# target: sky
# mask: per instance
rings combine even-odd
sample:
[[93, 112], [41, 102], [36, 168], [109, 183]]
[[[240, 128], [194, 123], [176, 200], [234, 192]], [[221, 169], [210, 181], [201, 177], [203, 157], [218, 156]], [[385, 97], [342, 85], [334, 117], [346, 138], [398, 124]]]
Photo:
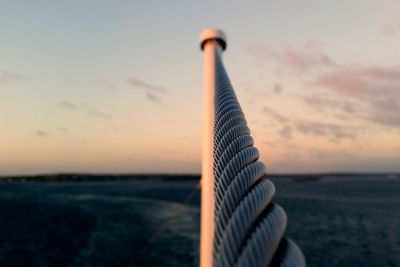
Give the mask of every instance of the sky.
[[331, 1], [309, 0], [229, 1], [117, 1], [94, 0], [78, 1], [31, 1], [5, 0], [0, 3], [0, 175], [32, 174], [64, 172], [125, 173], [199, 173], [201, 152], [203, 57], [197, 38], [203, 28], [214, 27], [224, 30], [228, 38], [228, 46], [224, 54], [224, 63], [243, 109], [263, 162], [270, 173], [347, 172], [400, 172], [400, 0], [341, 0]]

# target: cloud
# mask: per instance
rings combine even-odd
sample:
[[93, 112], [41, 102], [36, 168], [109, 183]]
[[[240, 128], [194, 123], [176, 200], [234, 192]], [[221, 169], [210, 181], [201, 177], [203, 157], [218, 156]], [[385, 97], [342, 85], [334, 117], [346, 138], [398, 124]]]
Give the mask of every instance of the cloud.
[[255, 85], [252, 81], [247, 81], [249, 80], [245, 81], [244, 81], [239, 84], [239, 88], [240, 87], [247, 91], [252, 91]]
[[279, 131], [280, 132], [278, 132], [281, 137], [285, 139], [291, 139], [292, 135], [292, 127], [288, 126], [290, 125], [286, 125], [282, 127]]
[[325, 160], [329, 161], [333, 161], [338, 159], [345, 159], [350, 160], [355, 158], [358, 157], [356, 151], [351, 151], [339, 148], [334, 147], [330, 149], [329, 150], [316, 148], [312, 148], [308, 150], [308, 154], [315, 159], [325, 161]]
[[[387, 20], [383, 25], [382, 27], [382, 31], [383, 35], [390, 37], [394, 37], [398, 35], [400, 32], [400, 14], [399, 10], [400, 6], [400, 1], [396, 0], [385, 0], [387, 1], [383, 1], [389, 8], [390, 9], [390, 13], [386, 14]], [[382, 3], [381, 0], [376, 0], [381, 3]]]
[[263, 113], [275, 121], [279, 123], [285, 123], [289, 121], [289, 119], [285, 116], [284, 116], [272, 109], [267, 107], [264, 107], [263, 109]]
[[332, 123], [325, 123], [306, 121], [301, 121], [296, 123], [296, 129], [300, 132], [307, 135], [320, 136], [325, 136], [332, 137], [335, 139], [354, 138], [356, 135], [355, 131], [352, 130], [345, 126]]
[[392, 37], [397, 36], [400, 32], [400, 15], [395, 17], [394, 17], [383, 25], [382, 30], [383, 35], [390, 37]]
[[318, 137], [326, 137], [332, 140], [337, 141], [341, 139], [353, 139], [356, 135], [356, 131], [350, 127], [333, 123], [324, 123], [316, 122], [294, 118], [289, 118], [281, 114], [270, 108], [264, 107], [263, 112], [274, 121], [278, 123], [281, 127], [278, 132], [279, 136], [285, 139], [290, 139], [295, 131], [299, 132], [306, 135], [310, 135]]
[[326, 54], [322, 53], [316, 45], [312, 43], [308, 43], [298, 48], [293, 48], [275, 49], [267, 45], [252, 45], [245, 48], [247, 53], [254, 57], [264, 59], [269, 61], [273, 61], [283, 66], [296, 71], [306, 72], [314, 68], [319, 67], [333, 66], [334, 64], [330, 58]]
[[162, 102], [161, 98], [155, 94], [154, 94], [151, 92], [146, 92], [146, 98], [150, 101], [160, 103]]
[[105, 79], [101, 78], [97, 79], [97, 81], [98, 82], [103, 86], [111, 90], [115, 90], [116, 88], [116, 86], [111, 82]]
[[313, 83], [315, 85], [326, 87], [336, 92], [350, 96], [362, 96], [382, 93], [382, 90], [386, 90], [390, 87], [398, 87], [400, 80], [400, 67], [397, 66], [393, 67], [378, 67], [374, 66], [370, 67], [350, 67], [342, 66], [334, 69], [318, 77]]
[[86, 114], [87, 116], [100, 118], [108, 120], [112, 120], [113, 118], [111, 114], [106, 112], [101, 111], [101, 109], [97, 109], [97, 108], [85, 105], [83, 105], [80, 107], [77, 105], [71, 102], [67, 101], [62, 101], [58, 103], [61, 107], [69, 110], [79, 112], [79, 114]]
[[70, 102], [66, 101], [62, 101], [59, 103], [61, 107], [69, 109], [77, 110], [79, 108], [76, 105]]
[[[355, 111], [344, 103], [351, 101], [360, 105], [366, 106], [366, 111], [358, 115], [365, 119], [378, 124], [386, 126], [400, 127], [400, 122], [399, 118], [400, 110], [400, 66], [383, 67], [381, 66], [368, 66], [354, 67], [342, 66], [333, 69], [316, 78], [312, 83], [312, 85], [329, 90], [335, 94], [337, 98], [341, 98], [342, 104], [342, 110]], [[329, 105], [329, 100], [323, 103]], [[314, 102], [308, 98], [309, 103]], [[313, 105], [318, 105], [315, 101]], [[336, 103], [331, 102], [332, 106]]]
[[103, 119], [112, 120], [112, 116], [110, 114], [95, 110], [89, 110], [91, 111], [87, 111], [87, 115], [93, 117], [101, 118]]
[[395, 97], [389, 97], [382, 99], [378, 99], [372, 102], [371, 107], [371, 111], [367, 118], [369, 120], [381, 125], [385, 126], [396, 127], [400, 127], [400, 96]]
[[[249, 46], [245, 49], [249, 54], [272, 61], [290, 70], [306, 72], [318, 68], [318, 72], [307, 73], [311, 81], [305, 84], [319, 90], [317, 96], [305, 96], [302, 100], [308, 106], [318, 111], [334, 114], [338, 117], [349, 118], [349, 114], [355, 118], [360, 119], [387, 127], [395, 127], [400, 128], [400, 80], [400, 65], [389, 66], [371, 65], [338, 65], [326, 54], [319, 49], [315, 44], [310, 43], [298, 48], [275, 49], [271, 47], [262, 45]], [[334, 136], [349, 136], [353, 134], [333, 127], [322, 127], [322, 125], [313, 125], [313, 131], [309, 130], [308, 134], [312, 133], [317, 134], [326, 133], [330, 129]], [[288, 118], [268, 108], [264, 108], [263, 113], [279, 123], [288, 123]], [[277, 95], [283, 93], [280, 84], [276, 84], [272, 91]], [[299, 128], [305, 131], [303, 126], [296, 127], [292, 124], [293, 128]]]
[[164, 87], [156, 85], [154, 85], [138, 79], [128, 79], [128, 82], [132, 87], [141, 89], [145, 91], [145, 95], [148, 100], [155, 103], [161, 103], [162, 101], [162, 96], [167, 94], [168, 92]]
[[283, 90], [282, 86], [278, 83], [276, 84], [275, 85], [273, 89], [273, 92], [277, 95], [281, 95], [283, 91]]
[[331, 73], [322, 76], [317, 79], [314, 84], [319, 86], [323, 86], [333, 90], [339, 93], [350, 95], [357, 95], [362, 94], [366, 87], [365, 82], [355, 77], [344, 71], [339, 71]]
[[128, 79], [128, 83], [133, 87], [142, 89], [153, 92], [163, 93], [163, 94], [167, 93], [167, 91], [164, 87], [155, 85], [145, 82], [141, 80], [132, 78], [133, 79]]
[[44, 131], [40, 130], [38, 130], [35, 132], [36, 136], [43, 137], [48, 137], [48, 133]]
[[4, 69], [0, 71], [0, 83], [6, 83], [12, 81], [23, 81], [27, 79], [27, 77], [26, 76], [22, 74], [11, 70]]
[[346, 99], [346, 100], [343, 99], [339, 100], [331, 98], [328, 97], [332, 97], [328, 95], [322, 96], [311, 95], [307, 95], [302, 98], [302, 99], [307, 106], [312, 108], [319, 112], [325, 112], [340, 111], [343, 113], [348, 114], [352, 114], [356, 112], [356, 104]]
[[61, 126], [60, 125], [59, 130], [65, 134], [68, 134], [69, 132], [68, 128], [64, 126]]

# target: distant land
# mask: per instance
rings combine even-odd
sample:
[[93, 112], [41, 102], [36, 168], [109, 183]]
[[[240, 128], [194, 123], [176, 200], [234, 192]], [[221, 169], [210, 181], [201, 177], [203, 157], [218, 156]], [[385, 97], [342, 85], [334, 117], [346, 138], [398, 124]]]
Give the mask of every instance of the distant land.
[[[138, 180], [172, 181], [196, 180], [200, 180], [200, 174], [121, 174], [101, 174], [79, 173], [61, 173], [57, 174], [24, 175], [8, 175], [0, 176], [0, 182], [56, 182], [58, 181], [63, 182], [70, 181], [77, 182], [81, 181], [84, 182], [95, 181], [99, 182], [104, 181], [115, 181]], [[326, 173], [296, 174], [290, 173], [292, 174], [267, 174], [268, 178], [273, 179], [291, 179], [298, 182], [315, 181], [330, 177], [341, 178], [356, 178], [361, 177], [365, 178], [372, 177], [384, 177], [396, 179], [400, 178], [400, 173]]]

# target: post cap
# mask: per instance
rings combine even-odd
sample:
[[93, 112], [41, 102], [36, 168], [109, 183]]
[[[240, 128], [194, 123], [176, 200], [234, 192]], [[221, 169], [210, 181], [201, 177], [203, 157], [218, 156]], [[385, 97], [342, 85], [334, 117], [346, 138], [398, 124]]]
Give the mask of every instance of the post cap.
[[204, 46], [206, 42], [212, 40], [216, 40], [221, 46], [223, 50], [226, 50], [226, 45], [227, 47], [226, 41], [226, 37], [225, 33], [221, 30], [217, 29], [210, 28], [203, 30], [200, 35], [199, 38], [201, 49], [204, 50]]

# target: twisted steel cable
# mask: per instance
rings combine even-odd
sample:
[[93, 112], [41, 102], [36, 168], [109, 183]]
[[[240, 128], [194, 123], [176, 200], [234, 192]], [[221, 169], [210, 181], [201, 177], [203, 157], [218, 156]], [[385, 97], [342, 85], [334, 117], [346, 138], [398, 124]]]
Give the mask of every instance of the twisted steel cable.
[[271, 202], [275, 189], [274, 185], [266, 178], [266, 170], [263, 164], [258, 161], [259, 153], [255, 147], [245, 118], [225, 70], [218, 52], [215, 61], [215, 87], [214, 156], [214, 162], [215, 224], [213, 255], [214, 267], [246, 266], [250, 267], [281, 266], [289, 267], [298, 266], [305, 266], [305, 261], [302, 253], [295, 243], [284, 237], [287, 221], [286, 214], [281, 207]]

